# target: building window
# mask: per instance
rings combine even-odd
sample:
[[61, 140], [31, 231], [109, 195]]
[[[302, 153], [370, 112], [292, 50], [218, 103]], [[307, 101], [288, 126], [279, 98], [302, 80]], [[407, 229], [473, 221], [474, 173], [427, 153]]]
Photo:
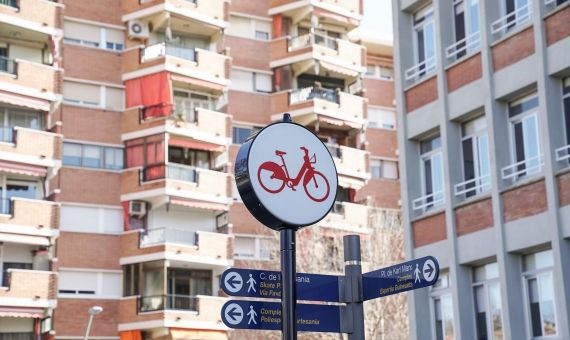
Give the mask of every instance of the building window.
[[124, 33], [122, 30], [98, 26], [67, 20], [64, 21], [64, 41], [67, 43], [76, 44], [91, 47], [118, 51], [122, 51], [124, 47]]
[[454, 327], [453, 304], [451, 293], [449, 290], [449, 277], [448, 273], [441, 273], [436, 283], [432, 288], [430, 293], [433, 305], [434, 313], [434, 317], [433, 319], [435, 331], [435, 340], [445, 340], [454, 339]]
[[395, 111], [378, 108], [370, 107], [368, 109], [368, 128], [380, 128], [394, 130], [396, 129], [396, 115]]
[[505, 10], [507, 18], [508, 29], [518, 26], [529, 20], [531, 15], [531, 9], [532, 11], [530, 0], [505, 0]]
[[394, 73], [392, 68], [390, 68], [378, 65], [368, 65], [367, 64], [365, 76], [369, 78], [387, 80], [393, 80], [394, 78]]
[[510, 124], [511, 156], [514, 163], [502, 169], [503, 174], [503, 179], [512, 179], [516, 180], [522, 177], [540, 172], [542, 168], [542, 159], [540, 151], [538, 120], [538, 98], [536, 94], [532, 94], [521, 99], [509, 103], [508, 113]]
[[398, 179], [398, 165], [397, 161], [378, 159], [371, 159], [371, 175], [372, 179]]
[[122, 273], [118, 272], [108, 272], [60, 270], [59, 272], [58, 287], [58, 291], [61, 297], [73, 297], [79, 295], [95, 296], [101, 298], [110, 298], [117, 299], [121, 297], [122, 279]]
[[271, 260], [271, 245], [273, 240], [270, 238], [247, 236], [236, 235], [234, 243], [234, 258], [239, 259], [262, 260]]
[[42, 130], [44, 125], [44, 117], [42, 113], [11, 108], [0, 107], [0, 142], [14, 142], [14, 127], [20, 127], [38, 130]]
[[86, 83], [71, 81], [64, 81], [63, 86], [63, 94], [64, 102], [70, 104], [74, 104], [112, 110], [124, 110], [124, 91], [122, 88], [118, 88], [100, 85], [95, 85], [90, 83]]
[[266, 41], [270, 39], [271, 33], [271, 21], [261, 20], [245, 17], [234, 15], [230, 15], [230, 25], [227, 31], [228, 35], [251, 39], [262, 40]]
[[272, 78], [270, 74], [251, 72], [237, 69], [233, 69], [232, 72], [231, 86], [230, 84], [231, 89], [240, 91], [270, 93], [272, 90]]
[[[566, 138], [566, 145], [570, 145], [570, 77], [563, 79], [563, 86], [562, 90], [563, 100], [564, 115], [564, 119]], [[565, 155], [569, 155], [570, 153], [567, 148], [565, 151]]]
[[462, 124], [462, 152], [463, 164], [464, 182], [455, 186], [455, 192], [456, 196], [463, 195], [470, 197], [489, 189], [490, 185], [490, 170], [489, 159], [488, 140], [486, 120], [484, 115]]
[[523, 275], [525, 286], [528, 307], [527, 311], [533, 337], [538, 337], [556, 335], [557, 333], [556, 313], [553, 280], [553, 258], [552, 249], [527, 255], [523, 257]]
[[455, 44], [447, 51], [448, 55], [454, 55], [458, 58], [464, 57], [467, 53], [478, 49], [480, 44], [479, 10], [479, 0], [455, 0], [453, 4], [454, 16], [454, 22]]
[[123, 232], [123, 210], [119, 207], [115, 208], [67, 204], [62, 204], [60, 218], [61, 218], [59, 230], [64, 231], [78, 232], [97, 233], [120, 234]]
[[477, 340], [496, 340], [503, 339], [502, 316], [501, 312], [502, 310], [498, 267], [497, 262], [474, 268], [473, 273], [473, 285], [476, 315]]
[[414, 210], [422, 210], [424, 211], [444, 203], [443, 180], [443, 158], [441, 150], [441, 137], [438, 136], [421, 142], [420, 145], [420, 166], [422, 185], [422, 195], [423, 196], [413, 201]]
[[123, 148], [107, 147], [95, 145], [83, 144], [64, 142], [63, 155], [63, 165], [91, 168], [96, 168], [114, 170], [118, 170], [123, 169]]
[[435, 34], [434, 13], [432, 5], [429, 5], [415, 13], [413, 18], [414, 44], [415, 57], [416, 65], [413, 71], [408, 69], [406, 78], [409, 79], [420, 77], [435, 70], [436, 61], [435, 56]]
[[248, 137], [249, 137], [253, 135], [262, 129], [258, 127], [233, 126], [232, 143], [235, 144], [244, 144]]

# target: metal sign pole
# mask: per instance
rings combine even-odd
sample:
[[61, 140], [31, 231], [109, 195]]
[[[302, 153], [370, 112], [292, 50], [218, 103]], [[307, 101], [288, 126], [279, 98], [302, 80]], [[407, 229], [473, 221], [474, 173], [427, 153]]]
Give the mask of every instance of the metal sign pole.
[[348, 301], [347, 306], [353, 318], [353, 332], [348, 335], [348, 340], [365, 340], [365, 335], [363, 301], [363, 295], [362, 272], [361, 259], [360, 236], [356, 235], [347, 235], [343, 237], [345, 269], [345, 276], [346, 280], [345, 293]]
[[282, 340], [297, 340], [297, 326], [296, 307], [297, 303], [296, 292], [296, 250], [295, 229], [281, 229], [280, 236], [281, 268], [281, 283], [283, 288], [281, 297], [282, 315]]

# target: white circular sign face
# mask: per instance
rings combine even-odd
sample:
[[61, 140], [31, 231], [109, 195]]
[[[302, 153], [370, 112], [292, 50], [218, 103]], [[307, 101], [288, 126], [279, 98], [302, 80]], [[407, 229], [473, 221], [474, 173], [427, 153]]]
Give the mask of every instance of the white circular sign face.
[[240, 305], [239, 305], [235, 303], [231, 303], [226, 306], [224, 311], [224, 315], [225, 319], [228, 323], [232, 325], [236, 325], [240, 323], [243, 319], [244, 315], [243, 310]]
[[316, 223], [328, 213], [335, 200], [338, 183], [337, 174], [333, 159], [325, 146], [312, 132], [301, 126], [290, 123], [272, 124], [259, 132], [254, 141], [249, 151], [248, 166], [249, 178], [252, 187], [261, 204], [274, 216], [285, 223], [292, 226], [303, 226]]

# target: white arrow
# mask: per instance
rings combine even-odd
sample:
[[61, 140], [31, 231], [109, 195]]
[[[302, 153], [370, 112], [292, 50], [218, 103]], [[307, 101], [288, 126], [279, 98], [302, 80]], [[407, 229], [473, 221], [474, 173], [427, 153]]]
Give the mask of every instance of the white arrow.
[[229, 292], [234, 293], [235, 293], [241, 290], [243, 286], [243, 280], [241, 276], [241, 275], [236, 272], [230, 272], [225, 276], [224, 283], [225, 287]]

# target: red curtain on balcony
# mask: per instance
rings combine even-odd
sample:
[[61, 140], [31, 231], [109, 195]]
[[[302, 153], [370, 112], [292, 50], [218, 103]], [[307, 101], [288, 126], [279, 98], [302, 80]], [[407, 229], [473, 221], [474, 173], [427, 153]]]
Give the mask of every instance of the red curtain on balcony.
[[168, 72], [162, 72], [134, 79], [125, 81], [126, 91], [126, 104], [127, 108], [139, 106], [143, 106], [145, 111], [145, 118], [159, 117], [169, 115], [171, 112], [172, 94], [171, 83]]

